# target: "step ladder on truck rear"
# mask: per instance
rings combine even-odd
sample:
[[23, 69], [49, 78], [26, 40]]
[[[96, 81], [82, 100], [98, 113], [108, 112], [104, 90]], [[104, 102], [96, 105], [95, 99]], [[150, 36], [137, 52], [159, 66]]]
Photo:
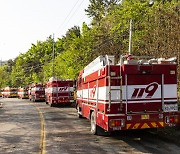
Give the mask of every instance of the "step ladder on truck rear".
[[119, 64], [114, 64], [114, 56], [104, 55], [106, 56], [99, 56], [82, 70], [79, 75], [77, 82], [77, 99], [76, 104], [79, 117], [85, 117], [91, 120], [91, 132], [98, 135], [100, 131], [110, 132], [120, 130], [140, 129], [159, 128], [178, 126], [179, 122], [179, 115], [177, 99], [177, 67], [175, 58], [166, 59], [160, 58], [138, 57], [129, 55], [121, 56]]

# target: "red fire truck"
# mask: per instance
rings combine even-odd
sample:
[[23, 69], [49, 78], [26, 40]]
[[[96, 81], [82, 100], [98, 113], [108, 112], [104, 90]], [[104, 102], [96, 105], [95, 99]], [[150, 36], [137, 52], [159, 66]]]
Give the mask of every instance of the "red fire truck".
[[80, 117], [85, 117], [91, 121], [91, 134], [98, 134], [103, 131], [106, 132], [110, 132], [118, 130], [143, 129], [154, 128], [162, 128], [170, 126], [175, 126], [178, 124], [179, 116], [177, 100], [177, 67], [175, 58], [167, 59], [160, 58], [158, 59], [149, 59], [146, 57], [137, 57], [129, 55], [125, 56], [121, 56], [119, 64], [114, 64], [114, 56], [100, 56], [88, 65], [80, 72], [77, 83], [77, 100], [76, 104], [79, 116]]
[[67, 79], [65, 80], [59, 79], [55, 77], [51, 77], [47, 83], [46, 84], [45, 92], [46, 98], [46, 103], [49, 104], [51, 105], [49, 106], [54, 106], [60, 104], [70, 104], [74, 102], [74, 93], [73, 80], [69, 80]]
[[45, 99], [45, 88], [43, 84], [34, 83], [30, 85], [29, 88], [28, 92], [29, 98], [29, 100], [34, 102], [37, 101], [44, 101]]
[[25, 99], [29, 98], [28, 93], [28, 87], [19, 87], [18, 90], [18, 98]]
[[10, 98], [11, 97], [17, 97], [17, 88], [7, 87], [6, 86], [3, 90], [2, 95], [2, 97]]

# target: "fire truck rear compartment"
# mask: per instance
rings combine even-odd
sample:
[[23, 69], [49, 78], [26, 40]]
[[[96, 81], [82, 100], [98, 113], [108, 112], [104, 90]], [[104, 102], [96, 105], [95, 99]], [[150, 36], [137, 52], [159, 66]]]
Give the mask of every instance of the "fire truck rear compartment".
[[126, 97], [127, 103], [127, 113], [140, 112], [155, 112], [162, 111], [163, 96], [162, 83], [162, 75], [153, 74], [135, 75], [131, 74], [133, 75], [127, 75], [127, 99]]

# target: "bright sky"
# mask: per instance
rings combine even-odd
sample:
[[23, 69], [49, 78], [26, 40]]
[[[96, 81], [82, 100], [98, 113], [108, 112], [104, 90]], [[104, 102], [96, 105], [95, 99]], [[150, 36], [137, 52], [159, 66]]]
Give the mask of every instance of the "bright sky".
[[84, 8], [85, 10], [89, 4], [89, 0], [0, 0], [0, 60], [5, 60], [12, 59], [16, 57], [21, 53], [27, 52], [30, 48], [32, 43], [36, 44], [37, 40], [40, 41], [45, 41], [47, 37], [54, 34], [55, 38], [60, 37], [65, 34], [67, 30], [75, 25], [81, 26], [83, 22], [90, 23], [90, 19], [85, 14]]

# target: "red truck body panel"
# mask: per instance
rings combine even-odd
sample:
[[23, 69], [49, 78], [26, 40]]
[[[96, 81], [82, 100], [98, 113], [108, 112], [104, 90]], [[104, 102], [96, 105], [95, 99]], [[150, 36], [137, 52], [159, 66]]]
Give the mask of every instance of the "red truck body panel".
[[45, 91], [46, 99], [46, 103], [50, 104], [51, 106], [61, 104], [70, 104], [74, 102], [74, 92], [73, 81], [71, 80], [64, 80], [52, 77], [53, 78], [50, 78], [48, 82], [47, 81]]

